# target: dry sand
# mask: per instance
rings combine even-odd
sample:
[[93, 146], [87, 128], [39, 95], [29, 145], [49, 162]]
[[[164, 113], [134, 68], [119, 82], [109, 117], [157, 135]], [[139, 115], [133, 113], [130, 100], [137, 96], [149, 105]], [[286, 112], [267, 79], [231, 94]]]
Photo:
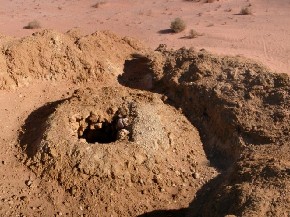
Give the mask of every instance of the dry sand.
[[[218, 54], [237, 55], [253, 59], [264, 64], [272, 70], [281, 73], [290, 73], [290, 2], [286, 0], [221, 0], [210, 3], [197, 2], [178, 0], [150, 0], [146, 1], [132, 0], [107, 0], [97, 8], [91, 7], [99, 1], [82, 0], [38, 1], [11, 0], [1, 2], [0, 9], [0, 42], [2, 49], [2, 56], [10, 56], [5, 54], [6, 48], [12, 48], [12, 56], [17, 59], [0, 59], [1, 88], [0, 99], [0, 119], [1, 123], [0, 138], [2, 146], [0, 150], [0, 216], [58, 216], [68, 214], [68, 216], [80, 216], [85, 213], [90, 217], [89, 210], [84, 210], [85, 204], [80, 204], [81, 199], [73, 197], [55, 180], [45, 180], [36, 175], [21, 162], [22, 152], [17, 142], [19, 131], [31, 113], [47, 103], [66, 98], [72, 95], [74, 90], [83, 84], [78, 73], [89, 72], [84, 66], [101, 70], [95, 73], [100, 76], [92, 86], [118, 86], [117, 77], [122, 71], [122, 64], [128, 57], [131, 52], [140, 51], [141, 46], [138, 42], [120, 39], [108, 33], [81, 39], [82, 49], [87, 51], [88, 56], [78, 55], [78, 65], [70, 64], [71, 59], [62, 58], [69, 70], [77, 69], [75, 74], [68, 74], [69, 79], [65, 81], [61, 79], [33, 80], [44, 77], [49, 69], [37, 64], [36, 72], [28, 73], [30, 69], [34, 68], [35, 61], [39, 61], [38, 54], [29, 53], [31, 45], [33, 49], [45, 48], [48, 41], [52, 38], [38, 37], [38, 47], [33, 45], [34, 38], [19, 39], [19, 37], [28, 36], [37, 30], [23, 29], [30, 21], [37, 20], [44, 29], [54, 29], [61, 32], [66, 32], [72, 28], [78, 28], [82, 35], [90, 34], [98, 30], [109, 30], [121, 36], [130, 36], [139, 39], [146, 45], [154, 49], [160, 44], [167, 44], [168, 48], [192, 47], [199, 49], [203, 48], [207, 50]], [[177, 34], [170, 33], [168, 29], [172, 20], [177, 17], [181, 17], [186, 21], [187, 27], [185, 31]], [[253, 15], [239, 15], [241, 8], [251, 4]], [[96, 49], [101, 58], [96, 65], [97, 56], [93, 56], [95, 50], [89, 50], [95, 45], [95, 40], [101, 40], [101, 45]], [[193, 39], [187, 39], [189, 29], [193, 29], [203, 35]], [[64, 39], [64, 47], [73, 45], [73, 39]], [[1, 80], [9, 76], [8, 82], [13, 91], [5, 88], [6, 83]], [[56, 64], [54, 70], [63, 72], [64, 67], [60, 64]], [[23, 74], [29, 77], [28, 82], [20, 83]], [[58, 55], [68, 54], [76, 50], [65, 51], [64, 48]], [[64, 38], [60, 33], [47, 33]], [[99, 72], [109, 72], [108, 78]], [[24, 61], [29, 56], [33, 61], [28, 62]], [[289, 111], [289, 104], [285, 104], [285, 110]], [[46, 50], [42, 49], [40, 53], [47, 55]], [[65, 73], [58, 75], [62, 78], [66, 78]], [[9, 71], [3, 68], [7, 63]], [[115, 212], [107, 215], [118, 216]], [[114, 55], [110, 55], [114, 49], [116, 45]], [[55, 60], [58, 56], [49, 56]], [[115, 44], [108, 49], [110, 43]], [[280, 210], [283, 214], [288, 210]], [[164, 216], [172, 216], [171, 212]], [[284, 156], [288, 165], [287, 156]], [[179, 208], [186, 206], [182, 204]], [[89, 61], [84, 63], [84, 59]], [[110, 60], [109, 64], [106, 59]]]
[[[93, 0], [51, 1], [29, 1], [20, 0], [1, 2], [0, 11], [0, 33], [5, 35], [18, 36], [30, 35], [33, 31], [22, 28], [29, 22], [33, 20], [39, 21], [43, 28], [51, 28], [63, 32], [75, 27], [79, 28], [86, 34], [101, 30], [110, 30], [120, 35], [136, 37], [154, 49], [160, 44], [164, 43], [173, 48], [190, 47], [204, 48], [218, 54], [241, 55], [260, 61], [273, 70], [280, 72], [289, 73], [290, 63], [289, 57], [290, 53], [290, 2], [286, 0], [222, 0], [208, 3], [178, 0], [149, 0], [145, 1], [131, 0], [107, 0], [103, 1]], [[171, 21], [177, 17], [182, 17], [188, 25], [186, 31], [179, 34], [166, 33]], [[192, 40], [184, 38], [191, 28], [205, 35]], [[238, 15], [241, 8], [251, 4], [253, 15], [246, 16]], [[98, 2], [106, 2], [97, 8], [91, 7]]]

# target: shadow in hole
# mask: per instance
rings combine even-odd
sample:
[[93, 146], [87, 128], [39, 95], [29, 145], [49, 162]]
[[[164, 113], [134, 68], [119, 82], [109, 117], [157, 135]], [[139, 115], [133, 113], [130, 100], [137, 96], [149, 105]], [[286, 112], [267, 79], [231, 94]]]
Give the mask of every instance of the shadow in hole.
[[22, 126], [21, 131], [19, 135], [19, 140], [21, 148], [25, 151], [28, 157], [32, 157], [36, 152], [39, 145], [43, 137], [46, 127], [46, 123], [47, 119], [55, 110], [57, 106], [61, 103], [67, 99], [62, 99], [64, 100], [59, 100], [54, 102], [48, 103], [41, 107], [35, 110], [29, 115], [25, 121], [24, 125]]
[[152, 89], [153, 85], [153, 75], [152, 71], [148, 68], [149, 60], [145, 57], [141, 55], [137, 56], [136, 57], [136, 53], [132, 60], [126, 60], [124, 64], [124, 73], [118, 76], [118, 81], [121, 85], [136, 89], [144, 90], [148, 90]]
[[164, 30], [159, 30], [158, 33], [161, 34], [169, 34], [176, 33], [171, 29], [162, 29]]
[[84, 130], [83, 135], [78, 138], [84, 138], [89, 143], [93, 143], [93, 144], [97, 142], [102, 144], [106, 144], [114, 142], [117, 140], [118, 130], [117, 125], [117, 121], [118, 121], [117, 117], [114, 117], [112, 121], [113, 122], [110, 122], [106, 121], [102, 122], [101, 128], [97, 128], [91, 129], [90, 127], [92, 123], [90, 121], [88, 117], [85, 122], [89, 123], [86, 129]]

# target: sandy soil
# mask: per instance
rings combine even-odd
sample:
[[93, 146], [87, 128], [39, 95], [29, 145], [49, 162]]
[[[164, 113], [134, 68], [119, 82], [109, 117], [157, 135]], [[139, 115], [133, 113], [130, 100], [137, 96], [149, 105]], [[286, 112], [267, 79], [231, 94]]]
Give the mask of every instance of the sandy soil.
[[[74, 210], [74, 216], [89, 215], [89, 211], [84, 212], [84, 205], [80, 203], [80, 199], [74, 197], [55, 180], [43, 180], [36, 175], [21, 162], [22, 154], [17, 140], [19, 131], [30, 114], [47, 103], [66, 98], [72, 95], [73, 91], [83, 84], [78, 80], [84, 69], [84, 73], [91, 73], [85, 66], [91, 69], [97, 68], [101, 70], [95, 72], [100, 82], [93, 85], [101, 86], [105, 85], [118, 86], [117, 77], [122, 71], [122, 64], [128, 57], [129, 53], [139, 50], [138, 43], [131, 46], [132, 41], [118, 39], [110, 34], [101, 35], [84, 38], [80, 43], [89, 55], [78, 54], [78, 65], [70, 66], [71, 60], [64, 58], [62, 63], [56, 64], [54, 70], [65, 69], [61, 66], [64, 62], [70, 69], [79, 73], [68, 75], [68, 80], [64, 81], [67, 73], [59, 74], [61, 79], [55, 78], [47, 81], [33, 80], [39, 78], [39, 74], [34, 74], [32, 69], [41, 70], [41, 79], [51, 69], [40, 66], [35, 67], [35, 60], [38, 61], [38, 53], [34, 52], [41, 47], [49, 46], [44, 42], [49, 40], [38, 41], [38, 47], [29, 48], [35, 39], [27, 38], [23, 40], [15, 39], [15, 44], [13, 37], [27, 36], [38, 30], [22, 29], [27, 23], [33, 20], [38, 20], [43, 28], [55, 29], [61, 32], [65, 32], [74, 27], [79, 28], [83, 35], [92, 33], [98, 30], [110, 30], [122, 36], [132, 36], [142, 41], [154, 50], [159, 44], [167, 44], [169, 48], [194, 47], [198, 49], [202, 48], [218, 54], [238, 55], [248, 57], [261, 62], [276, 72], [289, 73], [290, 63], [290, 2], [286, 0], [240, 0], [222, 0], [211, 3], [196, 2], [177, 0], [140, 1], [136, 0], [107, 0], [97, 8], [91, 7], [99, 1], [88, 0], [54, 1], [11, 0], [0, 2], [0, 34], [9, 36], [0, 37], [3, 57], [7, 47], [11, 48], [14, 59], [7, 61], [0, 56], [1, 76], [1, 88], [7, 84], [2, 81], [3, 75], [10, 78], [13, 90], [0, 90], [0, 118], [1, 122], [0, 139], [2, 146], [0, 150], [0, 216], [52, 216], [71, 215], [72, 206]], [[183, 32], [176, 34], [170, 33], [168, 29], [172, 20], [177, 17], [183, 18], [187, 24], [187, 29]], [[240, 9], [251, 4], [253, 15], [239, 15]], [[99, 39], [106, 48], [99, 47], [97, 53], [101, 58], [95, 54], [95, 50], [89, 50], [96, 43], [95, 38]], [[194, 29], [203, 35], [193, 39], [186, 38], [190, 29]], [[75, 52], [76, 48], [53, 56], [55, 61], [61, 55]], [[65, 40], [64, 47], [74, 45], [73, 39]], [[20, 81], [24, 73], [30, 79], [22, 85]], [[119, 54], [111, 55], [115, 45]], [[24, 62], [28, 55], [32, 58], [30, 62]], [[99, 72], [109, 72], [108, 78]], [[67, 37], [56, 33], [51, 33], [56, 36]], [[42, 49], [40, 53], [46, 55], [46, 50]], [[289, 111], [289, 103], [284, 108]], [[102, 39], [107, 37], [111, 39], [107, 41]], [[8, 69], [6, 75], [6, 66], [8, 62]], [[187, 206], [183, 203], [179, 208]], [[108, 45], [115, 44], [108, 49]], [[287, 163], [289, 159], [284, 155]], [[173, 215], [170, 213], [164, 216]]]
[[[51, 28], [63, 32], [75, 27], [80, 28], [84, 34], [91, 33], [97, 30], [110, 30], [124, 36], [132, 36], [142, 40], [148, 45], [155, 49], [159, 44], [164, 43], [174, 48], [191, 47], [204, 48], [218, 54], [243, 55], [262, 62], [277, 72], [289, 73], [290, 63], [289, 57], [290, 53], [290, 18], [290, 2], [286, 0], [222, 0], [211, 3], [196, 2], [179, 0], [162, 0], [156, 1], [150, 0], [141, 2], [136, 0], [107, 0], [103, 1], [93, 0], [51, 1], [29, 1], [19, 0], [1, 2], [0, 11], [0, 33], [7, 35], [19, 36], [30, 35], [32, 30], [22, 29], [30, 21], [35, 20], [39, 21], [43, 28]], [[171, 21], [177, 17], [182, 17], [188, 25], [186, 31], [179, 34], [166, 33]], [[191, 40], [184, 38], [191, 28], [205, 35]], [[238, 15], [242, 7], [249, 5], [251, 4], [253, 15], [247, 16]], [[97, 8], [91, 7], [98, 2], [106, 2]]]

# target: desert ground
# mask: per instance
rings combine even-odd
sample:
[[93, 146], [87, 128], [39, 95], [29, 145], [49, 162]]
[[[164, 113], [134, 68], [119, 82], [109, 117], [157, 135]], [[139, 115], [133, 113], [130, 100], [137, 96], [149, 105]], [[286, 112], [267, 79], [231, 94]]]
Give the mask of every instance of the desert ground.
[[[2, 147], [0, 151], [0, 216], [190, 216], [290, 216], [290, 78], [290, 0], [219, 0], [213, 1], [155, 0], [107, 0], [103, 1], [81, 0], [38, 1], [11, 0], [0, 2], [0, 118], [1, 122], [0, 139]], [[169, 25], [178, 16], [186, 22], [186, 29], [179, 33], [172, 32]], [[31, 29], [24, 28], [30, 21], [37, 21], [41, 28]], [[241, 14], [241, 8], [250, 8], [250, 14]], [[199, 34], [190, 39], [190, 30], [194, 30]]]

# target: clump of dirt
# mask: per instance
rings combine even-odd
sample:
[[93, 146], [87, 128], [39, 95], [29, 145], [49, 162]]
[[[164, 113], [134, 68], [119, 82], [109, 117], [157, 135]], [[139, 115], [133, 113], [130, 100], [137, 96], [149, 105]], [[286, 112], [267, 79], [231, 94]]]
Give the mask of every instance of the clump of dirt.
[[138, 81], [144, 79], [146, 74], [150, 74], [152, 83], [151, 90], [168, 96], [167, 102], [174, 105], [182, 110], [193, 125], [197, 126], [200, 132], [206, 153], [209, 158], [223, 173], [206, 185], [197, 194], [189, 209], [190, 216], [223, 216], [233, 214], [239, 216], [289, 216], [290, 202], [288, 197], [290, 188], [289, 156], [290, 132], [290, 80], [287, 74], [274, 74], [258, 63], [239, 57], [221, 57], [210, 54], [203, 50], [197, 52], [193, 49], [182, 49], [175, 51], [167, 50], [164, 44], [153, 53], [146, 56], [138, 57], [126, 62], [124, 73], [119, 79], [124, 85], [136, 88], [145, 89], [142, 85], [138, 88], [139, 82], [132, 84], [135, 70], [147, 66], [138, 77]]
[[[20, 138], [20, 143], [27, 154], [24, 159], [26, 163], [38, 176], [48, 180], [56, 180], [74, 197], [79, 198], [81, 204], [85, 204], [84, 214], [106, 216], [135, 216], [158, 209], [180, 209], [188, 206], [198, 189], [205, 183], [217, 175], [216, 169], [209, 166], [197, 131], [181, 113], [161, 100], [161, 95], [122, 87], [106, 87], [102, 88], [90, 88], [77, 90], [72, 97], [66, 100], [47, 105], [39, 110], [43, 111], [43, 117], [36, 116], [35, 120], [31, 117], [24, 127], [24, 131]], [[38, 125], [33, 127], [34, 123]]]
[[96, 32], [90, 35], [83, 36], [76, 29], [68, 31], [65, 35], [51, 30], [45, 30], [35, 33], [31, 36], [22, 39], [6, 38], [1, 38], [0, 47], [0, 64], [1, 70], [0, 89], [8, 89], [31, 84], [36, 79], [47, 80], [52, 81], [63, 80], [71, 81], [77, 84], [81, 84], [96, 80], [109, 82], [110, 79], [114, 80], [116, 76], [122, 72], [123, 62], [128, 58], [130, 54], [137, 51], [146, 50], [139, 42], [128, 37], [121, 38], [108, 31], [102, 31]]

